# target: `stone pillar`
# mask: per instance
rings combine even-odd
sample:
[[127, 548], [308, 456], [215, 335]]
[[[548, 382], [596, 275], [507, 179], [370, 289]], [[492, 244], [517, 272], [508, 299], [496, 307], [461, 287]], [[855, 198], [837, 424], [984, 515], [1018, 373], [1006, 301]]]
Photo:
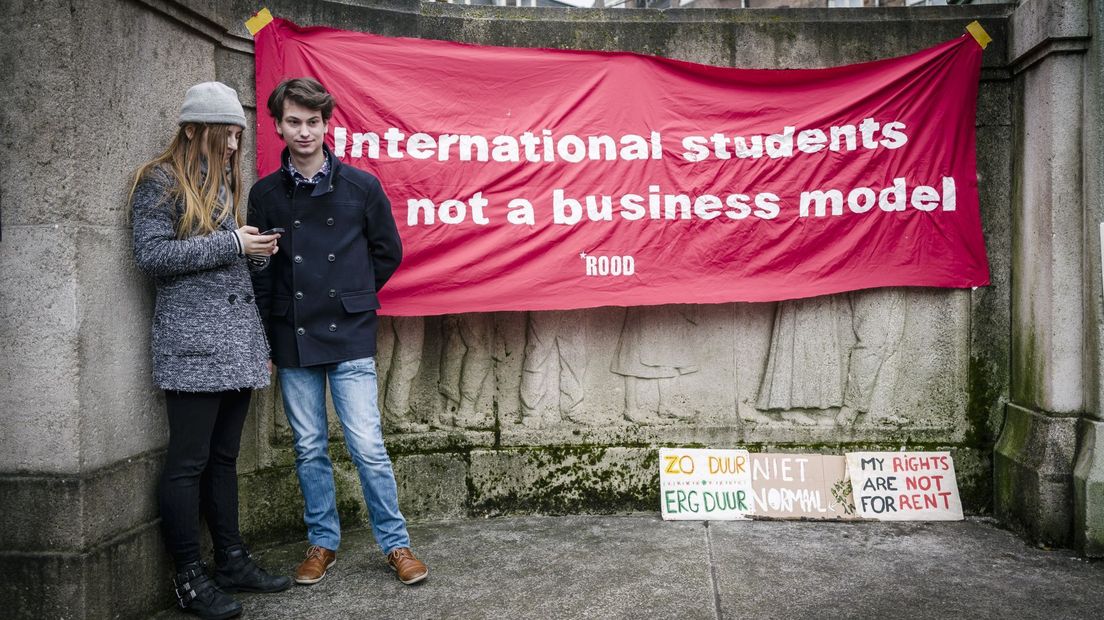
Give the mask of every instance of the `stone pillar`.
[[10, 86], [0, 91], [0, 155], [3, 237], [0, 246], [0, 456], [0, 603], [6, 617], [61, 618], [135, 617], [171, 604], [169, 572], [159, 533], [155, 494], [166, 438], [163, 399], [150, 380], [149, 337], [152, 283], [133, 266], [126, 200], [134, 170], [168, 144], [186, 85], [215, 78], [215, 44], [193, 30], [137, 2], [23, 2], [4, 7], [9, 36], [0, 52]]
[[1011, 400], [994, 457], [996, 515], [1041, 543], [1068, 546], [1073, 534], [1073, 470], [1079, 419], [1086, 409], [1085, 310], [1083, 143], [1085, 49], [1089, 32], [1085, 0], [1028, 0], [1013, 13], [1009, 56], [1015, 73], [1016, 146], [1018, 154], [1014, 176], [1013, 217], [1012, 370]]
[[1104, 0], [1090, 0], [1087, 4], [1091, 40], [1085, 57], [1083, 143], [1084, 180], [1085, 290], [1086, 340], [1085, 373], [1086, 415], [1081, 422], [1079, 447], [1074, 472], [1074, 539], [1076, 547], [1087, 556], [1104, 557], [1104, 381], [1102, 363], [1104, 359], [1104, 299], [1102, 278], [1100, 225], [1104, 220], [1104, 89]]

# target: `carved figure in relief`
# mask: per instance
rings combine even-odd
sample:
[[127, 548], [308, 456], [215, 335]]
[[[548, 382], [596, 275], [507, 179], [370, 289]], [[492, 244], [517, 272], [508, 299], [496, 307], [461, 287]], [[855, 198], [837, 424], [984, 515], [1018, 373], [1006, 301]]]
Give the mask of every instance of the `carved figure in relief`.
[[655, 424], [670, 420], [687, 420], [694, 417], [695, 412], [681, 387], [681, 377], [700, 370], [694, 345], [697, 322], [695, 306], [667, 306], [639, 307], [627, 308], [616, 355], [611, 366], [612, 372], [625, 377], [625, 419], [638, 424]]
[[843, 314], [850, 313], [846, 297], [834, 295], [803, 299], [783, 301], [777, 304], [767, 365], [760, 387], [756, 407], [761, 410], [779, 410], [783, 420], [805, 425], [829, 425], [834, 423], [833, 417], [814, 415], [794, 409], [824, 410], [843, 406], [844, 356], [841, 343], [838, 322]]
[[[907, 310], [907, 296], [905, 290], [893, 288], [860, 291], [850, 294], [853, 312], [852, 325], [856, 340], [850, 354], [844, 405], [837, 417], [839, 424], [852, 425], [859, 413], [869, 413], [876, 385], [883, 374], [886, 361], [897, 352], [904, 335]], [[876, 423], [894, 425], [906, 423], [905, 419], [892, 415], [882, 414], [871, 420]]]
[[452, 426], [470, 428], [485, 427], [491, 423], [490, 411], [479, 411], [479, 401], [486, 388], [492, 369], [492, 329], [491, 316], [478, 314], [447, 315], [444, 319], [444, 345], [441, 357], [438, 390], [445, 399], [445, 406], [438, 413], [435, 425], [445, 427]]
[[414, 381], [421, 368], [422, 351], [424, 340], [424, 319], [420, 317], [396, 317], [389, 318], [393, 337], [393, 346], [385, 385], [383, 390], [384, 412], [384, 422], [389, 428], [402, 431], [416, 429], [419, 425], [410, 403]]
[[528, 316], [520, 392], [523, 424], [539, 428], [554, 426], [564, 420], [580, 423], [587, 423], [582, 418], [581, 404], [584, 398], [583, 379], [586, 362], [584, 343], [584, 331], [578, 321], [578, 315], [565, 312], [552, 311], [548, 312], [530, 312]]
[[[856, 292], [847, 296], [836, 295], [779, 302], [777, 307], [766, 369], [760, 387], [756, 408], [762, 411], [779, 411], [783, 420], [804, 425], [852, 425], [860, 413], [869, 413], [874, 392], [886, 361], [896, 352], [904, 334], [906, 293], [898, 289], [876, 289]], [[840, 325], [852, 332], [855, 340], [851, 348], [840, 336]], [[876, 422], [897, 425], [905, 421], [894, 416], [880, 415]], [[808, 410], [824, 410], [824, 415], [813, 414]], [[834, 416], [827, 413], [830, 409], [837, 410]]]

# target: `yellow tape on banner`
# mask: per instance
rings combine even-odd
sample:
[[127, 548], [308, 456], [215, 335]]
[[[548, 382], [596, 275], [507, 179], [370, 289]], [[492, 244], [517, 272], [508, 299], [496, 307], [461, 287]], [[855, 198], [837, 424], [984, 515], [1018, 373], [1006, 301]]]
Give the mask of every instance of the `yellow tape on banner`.
[[985, 49], [992, 39], [985, 29], [981, 25], [978, 21], [974, 21], [966, 26], [966, 30], [973, 36], [982, 49]]
[[251, 35], [255, 35], [266, 26], [273, 21], [273, 17], [270, 11], [266, 8], [263, 8], [245, 22], [245, 26], [249, 31]]

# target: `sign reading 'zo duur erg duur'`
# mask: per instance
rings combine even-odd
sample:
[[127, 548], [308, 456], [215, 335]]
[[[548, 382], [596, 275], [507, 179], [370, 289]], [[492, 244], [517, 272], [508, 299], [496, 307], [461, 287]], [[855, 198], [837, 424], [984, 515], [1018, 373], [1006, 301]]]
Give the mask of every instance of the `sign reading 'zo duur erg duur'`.
[[867, 452], [836, 455], [750, 453], [746, 450], [660, 448], [659, 452], [661, 513], [665, 520], [739, 520], [753, 518], [842, 520], [859, 519], [892, 520], [961, 520], [963, 516], [952, 457], [946, 452]]

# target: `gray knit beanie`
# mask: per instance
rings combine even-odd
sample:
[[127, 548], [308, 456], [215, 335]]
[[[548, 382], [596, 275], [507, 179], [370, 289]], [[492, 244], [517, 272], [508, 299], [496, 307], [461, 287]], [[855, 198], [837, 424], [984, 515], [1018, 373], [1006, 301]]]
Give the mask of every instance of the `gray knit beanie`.
[[221, 82], [204, 82], [191, 87], [187, 92], [181, 108], [178, 124], [193, 122], [215, 124], [227, 124], [238, 125], [244, 129], [246, 125], [246, 119], [243, 108], [234, 90]]

